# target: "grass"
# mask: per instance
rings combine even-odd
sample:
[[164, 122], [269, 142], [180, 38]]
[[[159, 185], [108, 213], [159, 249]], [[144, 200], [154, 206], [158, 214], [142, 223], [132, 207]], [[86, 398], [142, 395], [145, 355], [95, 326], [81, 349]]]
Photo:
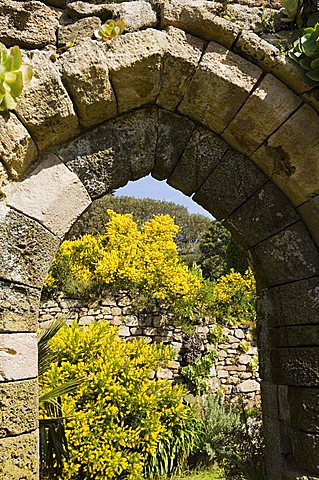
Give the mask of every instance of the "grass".
[[221, 470], [213, 469], [209, 469], [211, 470], [200, 470], [195, 472], [191, 472], [185, 473], [181, 475], [174, 476], [171, 480], [225, 480], [224, 474], [223, 474]]

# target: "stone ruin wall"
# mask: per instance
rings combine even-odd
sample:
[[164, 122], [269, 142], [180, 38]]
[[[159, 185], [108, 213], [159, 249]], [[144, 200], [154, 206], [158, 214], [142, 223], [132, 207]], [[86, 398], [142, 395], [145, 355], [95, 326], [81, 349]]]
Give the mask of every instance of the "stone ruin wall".
[[[176, 352], [176, 356], [167, 369], [162, 369], [157, 372], [157, 377], [181, 381], [181, 367], [187, 365], [190, 351], [198, 350], [197, 355], [205, 355], [212, 347], [209, 341], [209, 335], [216, 324], [196, 325], [194, 332], [196, 339], [196, 346], [189, 341], [189, 335], [183, 333], [180, 326], [173, 326], [172, 322], [168, 323], [163, 315], [157, 314], [133, 314], [130, 299], [126, 296], [108, 298], [89, 304], [87, 302], [76, 299], [65, 298], [61, 296], [53, 300], [46, 300], [41, 303], [39, 314], [39, 325], [43, 328], [53, 320], [64, 317], [70, 324], [77, 317], [81, 326], [88, 325], [95, 321], [105, 320], [118, 327], [120, 337], [126, 340], [134, 338], [143, 338], [147, 343], [160, 342], [171, 345]], [[251, 407], [260, 403], [260, 388], [258, 371], [254, 365], [257, 355], [257, 348], [254, 341], [250, 340], [254, 333], [251, 328], [235, 326], [236, 327], [223, 327], [223, 336], [218, 346], [218, 359], [215, 366], [211, 370], [210, 384], [212, 391], [225, 394], [226, 400], [235, 403], [240, 403], [241, 399]], [[248, 343], [252, 344], [249, 348], [245, 348]]]

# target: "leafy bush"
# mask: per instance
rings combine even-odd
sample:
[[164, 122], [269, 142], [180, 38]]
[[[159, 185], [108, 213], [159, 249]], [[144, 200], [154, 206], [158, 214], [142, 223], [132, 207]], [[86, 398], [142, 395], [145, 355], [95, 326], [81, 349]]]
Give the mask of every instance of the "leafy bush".
[[196, 441], [199, 422], [193, 413], [192, 409], [183, 402], [185, 391], [183, 387], [161, 379], [151, 379], [153, 372], [166, 365], [172, 357], [171, 348], [161, 345], [150, 345], [141, 340], [126, 342], [118, 337], [117, 329], [103, 322], [99, 322], [82, 329], [75, 323], [70, 327], [63, 327], [51, 341], [51, 349], [57, 356], [57, 360], [42, 378], [41, 389], [43, 393], [75, 378], [85, 377], [86, 381], [72, 394], [63, 396], [63, 412], [66, 419], [66, 432], [69, 448], [70, 460], [64, 467], [61, 479], [66, 480], [96, 479], [101, 480], [138, 480], [162, 473], [170, 473], [185, 460]]
[[46, 291], [62, 290], [65, 294], [81, 296], [92, 293], [95, 297], [109, 290], [113, 292], [124, 290], [128, 291], [132, 298], [143, 299], [144, 306], [157, 306], [158, 302], [175, 314], [177, 318], [193, 319], [199, 314], [205, 306], [204, 282], [199, 270], [191, 271], [180, 259], [174, 239], [178, 231], [178, 227], [174, 223], [173, 219], [167, 215], [157, 215], [147, 222], [139, 229], [131, 214], [118, 214], [108, 209], [109, 220], [104, 233], [97, 236], [85, 235], [79, 239], [63, 242], [58, 251], [45, 282]]
[[207, 465], [215, 463], [217, 461], [222, 463], [223, 459], [229, 455], [229, 446], [228, 437], [241, 429], [242, 423], [239, 414], [230, 408], [223, 405], [219, 396], [209, 393], [204, 395], [196, 397], [194, 404], [197, 414], [202, 422], [202, 432], [197, 454], [197, 462]]
[[292, 48], [289, 53], [290, 58], [291, 58], [301, 66], [304, 71], [306, 81], [313, 86], [319, 86], [319, 23], [315, 23], [314, 27], [309, 26], [303, 30], [300, 36], [294, 43]]
[[264, 457], [264, 442], [261, 413], [256, 411], [249, 417], [243, 409], [242, 416], [242, 427], [226, 437], [225, 440], [228, 446], [228, 451], [220, 463], [223, 465], [227, 480], [266, 480], [265, 464]]
[[255, 306], [256, 300], [256, 283], [251, 269], [248, 269], [244, 275], [234, 272], [219, 278], [213, 287], [212, 306], [213, 311], [220, 323], [227, 323], [234, 325], [244, 324], [250, 326], [254, 325], [256, 318], [256, 310]]
[[123, 196], [118, 196], [107, 195], [94, 201], [88, 210], [84, 212], [72, 227], [67, 236], [67, 239], [74, 239], [88, 233], [96, 235], [105, 230], [105, 224], [110, 220], [107, 211], [110, 209], [121, 214], [134, 213], [134, 218], [140, 228], [154, 216], [159, 214], [168, 215], [173, 218], [176, 225], [180, 228], [175, 238], [178, 252], [184, 262], [190, 266], [199, 259], [199, 246], [202, 235], [212, 222], [207, 216], [196, 214], [190, 214], [186, 207], [170, 202], [151, 199], [147, 198], [143, 199]]

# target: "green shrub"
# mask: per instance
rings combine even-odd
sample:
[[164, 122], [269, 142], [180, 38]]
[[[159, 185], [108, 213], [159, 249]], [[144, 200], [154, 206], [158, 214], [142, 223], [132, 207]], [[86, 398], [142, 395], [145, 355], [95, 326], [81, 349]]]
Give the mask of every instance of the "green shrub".
[[195, 417], [192, 409], [183, 402], [185, 391], [183, 387], [161, 379], [151, 379], [153, 372], [166, 365], [172, 357], [171, 348], [160, 345], [150, 345], [141, 340], [126, 342], [118, 337], [117, 329], [103, 322], [99, 322], [82, 329], [75, 323], [70, 327], [65, 327], [51, 340], [51, 347], [58, 357], [42, 380], [41, 389], [42, 393], [75, 378], [85, 377], [86, 381], [75, 393], [63, 396], [63, 413], [66, 418], [66, 434], [69, 446], [70, 460], [64, 467], [62, 480], [113, 480], [138, 480], [151, 477], [159, 473], [170, 473], [184, 462], [196, 441], [199, 422]]
[[256, 282], [250, 267], [243, 275], [238, 272], [232, 272], [219, 278], [213, 287], [212, 304], [212, 310], [219, 323], [234, 325], [245, 325], [254, 327], [256, 318]]
[[212, 288], [202, 278], [200, 268], [189, 269], [182, 261], [177, 249], [175, 238], [179, 228], [169, 215], [156, 215], [139, 229], [131, 214], [118, 214], [108, 209], [109, 220], [104, 232], [97, 235], [85, 235], [79, 239], [64, 241], [58, 250], [44, 284], [44, 288], [48, 295], [61, 291], [70, 296], [95, 297], [110, 292], [114, 293], [125, 290], [129, 293], [139, 311], [146, 307], [150, 311], [159, 307], [174, 314], [176, 320], [188, 326], [205, 315], [208, 299], [212, 297]]
[[292, 48], [289, 53], [290, 58], [299, 64], [304, 71], [305, 79], [311, 86], [319, 86], [319, 23], [315, 23], [314, 27], [309, 26], [303, 30], [299, 38], [294, 43]]
[[240, 415], [229, 407], [224, 406], [219, 396], [210, 393], [202, 396], [196, 397], [194, 405], [198, 416], [202, 422], [202, 432], [200, 442], [198, 449], [197, 460], [204, 464], [211, 464], [217, 461], [222, 462], [224, 458], [229, 456], [229, 445], [228, 438], [240, 431], [242, 424]]

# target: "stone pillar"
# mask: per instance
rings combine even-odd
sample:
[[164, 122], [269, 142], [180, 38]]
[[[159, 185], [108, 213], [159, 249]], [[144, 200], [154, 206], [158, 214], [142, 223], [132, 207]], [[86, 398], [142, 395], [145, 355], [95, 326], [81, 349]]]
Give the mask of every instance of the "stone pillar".
[[34, 480], [38, 479], [38, 398], [37, 373], [37, 341], [35, 332], [37, 323], [37, 304], [39, 300], [40, 290], [0, 280], [0, 410], [1, 414], [0, 429], [0, 479], [17, 480], [21, 479]]
[[7, 480], [37, 480], [39, 475], [38, 460], [38, 396], [37, 373], [37, 338], [36, 333], [39, 301], [42, 283], [52, 257], [60, 240], [37, 222], [18, 212], [0, 204], [0, 373], [0, 478]]
[[263, 292], [259, 301], [260, 340], [263, 352], [261, 374], [263, 378], [262, 395], [266, 445], [267, 474], [269, 479], [296, 480], [319, 480], [319, 474], [319, 327], [318, 323], [319, 285], [319, 278], [315, 277], [272, 288]]

